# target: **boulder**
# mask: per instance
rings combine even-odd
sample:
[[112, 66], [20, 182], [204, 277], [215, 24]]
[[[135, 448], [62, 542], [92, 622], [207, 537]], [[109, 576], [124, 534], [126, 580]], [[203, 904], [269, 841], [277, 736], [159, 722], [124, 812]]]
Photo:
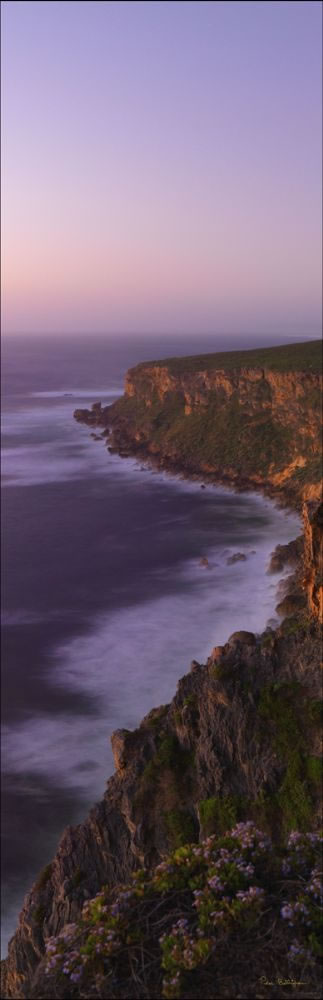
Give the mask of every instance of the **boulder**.
[[248, 631], [241, 630], [232, 634], [227, 641], [227, 645], [232, 646], [236, 645], [238, 643], [245, 645], [254, 646], [256, 645], [256, 639], [254, 634]]

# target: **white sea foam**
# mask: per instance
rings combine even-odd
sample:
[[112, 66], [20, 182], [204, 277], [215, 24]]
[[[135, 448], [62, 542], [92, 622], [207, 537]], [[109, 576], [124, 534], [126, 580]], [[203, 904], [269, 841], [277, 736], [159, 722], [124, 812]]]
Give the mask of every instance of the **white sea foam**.
[[2, 450], [2, 487], [26, 486], [85, 478], [95, 475], [100, 476], [107, 476], [107, 454], [103, 440], [101, 448], [94, 448], [89, 427], [77, 424], [73, 419], [74, 403], [67, 399], [51, 406], [38, 405], [4, 413], [3, 422], [3, 433], [8, 443]]
[[[133, 728], [153, 706], [169, 702], [174, 695], [178, 678], [187, 672], [192, 658], [204, 663], [214, 645], [223, 644], [232, 632], [241, 628], [260, 631], [273, 616], [276, 600], [272, 577], [266, 574], [270, 554], [277, 540], [286, 541], [295, 536], [300, 524], [294, 515], [286, 516], [272, 508], [273, 523], [258, 540], [255, 553], [248, 543], [241, 548], [248, 559], [228, 566], [227, 559], [233, 548], [217, 546], [206, 551], [210, 567], [203, 568], [197, 559], [187, 559], [175, 570], [165, 569], [175, 593], [96, 617], [87, 633], [62, 644], [52, 653], [52, 680], [58, 687], [88, 695], [91, 714], [61, 715], [52, 719], [45, 715], [25, 721], [5, 733], [4, 765], [6, 770], [46, 777], [55, 776], [55, 782], [78, 791], [86, 801], [102, 793], [106, 777], [113, 769], [109, 738], [114, 729], [120, 727]], [[256, 504], [267, 504], [257, 497]]]

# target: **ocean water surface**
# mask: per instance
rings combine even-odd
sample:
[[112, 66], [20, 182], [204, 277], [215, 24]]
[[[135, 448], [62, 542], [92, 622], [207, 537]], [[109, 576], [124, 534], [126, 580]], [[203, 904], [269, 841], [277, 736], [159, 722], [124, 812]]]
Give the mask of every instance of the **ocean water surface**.
[[[135, 727], [149, 709], [172, 699], [178, 679], [188, 670], [193, 657], [203, 662], [214, 645], [223, 643], [234, 630], [242, 628], [260, 631], [274, 615], [277, 578], [266, 574], [270, 553], [278, 542], [286, 542], [300, 533], [299, 519], [255, 494], [235, 494], [220, 487], [202, 486], [142, 466], [141, 462], [109, 454], [104, 441], [93, 440], [90, 429], [73, 421], [74, 408], [99, 400], [110, 403], [122, 392], [125, 369], [141, 359], [235, 347], [235, 343], [147, 341], [134, 340], [13, 338], [3, 349], [3, 443], [2, 462], [3, 542], [3, 812], [3, 953], [14, 930], [23, 898], [41, 868], [50, 860], [64, 826], [83, 819], [92, 803], [101, 797], [113, 765], [109, 736], [116, 727]], [[228, 566], [228, 557], [239, 550], [247, 559]], [[200, 560], [206, 556], [210, 566], [202, 566]]]

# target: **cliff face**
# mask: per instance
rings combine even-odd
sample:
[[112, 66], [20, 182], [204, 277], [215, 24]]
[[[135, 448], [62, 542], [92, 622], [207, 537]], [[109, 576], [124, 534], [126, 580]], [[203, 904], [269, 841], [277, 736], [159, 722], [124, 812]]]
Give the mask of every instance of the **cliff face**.
[[307, 595], [309, 609], [312, 614], [321, 621], [323, 616], [323, 550], [322, 546], [323, 532], [323, 503], [317, 509], [314, 504], [304, 504], [303, 510], [304, 526], [304, 567], [305, 571], [304, 580], [304, 585]]
[[136, 452], [153, 457], [159, 464], [242, 486], [261, 487], [272, 495], [279, 495], [291, 502], [319, 498], [321, 473], [321, 400], [322, 379], [319, 374], [308, 372], [282, 372], [259, 368], [219, 369], [172, 372], [172, 365], [142, 364], [130, 370], [126, 376], [125, 395], [110, 407], [88, 411], [76, 411], [76, 418], [110, 428], [110, 446], [125, 454]]
[[316, 374], [297, 372], [278, 372], [258, 368], [222, 370], [202, 370], [198, 372], [185, 372], [173, 374], [166, 365], [151, 366], [147, 364], [130, 369], [125, 378], [125, 392], [127, 396], [139, 396], [149, 407], [156, 395], [161, 402], [171, 395], [178, 393], [182, 396], [186, 415], [200, 407], [208, 407], [211, 393], [216, 393], [218, 408], [227, 405], [234, 395], [249, 417], [260, 412], [265, 415], [274, 412], [281, 423], [286, 426], [291, 421], [301, 423], [303, 432], [313, 438], [315, 431], [313, 424], [313, 411], [316, 407], [318, 382], [320, 377]]
[[156, 863], [168, 849], [230, 827], [235, 820], [251, 818], [278, 838], [289, 829], [315, 827], [319, 814], [320, 787], [317, 778], [319, 743], [318, 700], [320, 696], [320, 642], [316, 623], [305, 616], [288, 620], [276, 633], [269, 630], [259, 637], [243, 632], [233, 635], [224, 646], [215, 648], [204, 666], [193, 661], [190, 672], [179, 681], [177, 693], [171, 704], [151, 711], [135, 732], [119, 730], [112, 739], [117, 773], [109, 780], [103, 801], [93, 808], [87, 820], [76, 828], [67, 828], [52, 863], [42, 873], [25, 900], [16, 933], [9, 946], [9, 955], [4, 967], [4, 997], [32, 997], [34, 976], [48, 938], [79, 915], [85, 900], [94, 895], [102, 885], [123, 882], [135, 868]]

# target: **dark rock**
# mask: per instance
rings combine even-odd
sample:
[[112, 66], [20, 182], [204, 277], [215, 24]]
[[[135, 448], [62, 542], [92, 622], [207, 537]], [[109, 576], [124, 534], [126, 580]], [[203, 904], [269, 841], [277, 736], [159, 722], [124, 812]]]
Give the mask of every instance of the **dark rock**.
[[86, 421], [88, 417], [92, 416], [91, 415], [91, 411], [85, 408], [76, 408], [73, 415], [77, 421]]
[[238, 643], [245, 645], [254, 646], [256, 645], [256, 638], [254, 634], [248, 631], [241, 630], [232, 634], [227, 641], [227, 645], [232, 646], [236, 645]]
[[199, 671], [201, 669], [201, 665], [196, 660], [192, 660], [190, 670], [191, 668], [191, 672]]
[[276, 610], [279, 615], [288, 617], [295, 614], [295, 612], [305, 608], [306, 604], [306, 600], [305, 595], [298, 593], [288, 593], [276, 606]]
[[244, 553], [242, 553], [238, 552], [227, 558], [226, 563], [227, 561], [227, 565], [231, 565], [236, 563], [240, 561], [246, 561], [247, 557]]
[[303, 553], [304, 545], [303, 535], [284, 545], [278, 544], [271, 556], [267, 573], [274, 573], [281, 572], [287, 564], [288, 565], [298, 568], [300, 565]]

